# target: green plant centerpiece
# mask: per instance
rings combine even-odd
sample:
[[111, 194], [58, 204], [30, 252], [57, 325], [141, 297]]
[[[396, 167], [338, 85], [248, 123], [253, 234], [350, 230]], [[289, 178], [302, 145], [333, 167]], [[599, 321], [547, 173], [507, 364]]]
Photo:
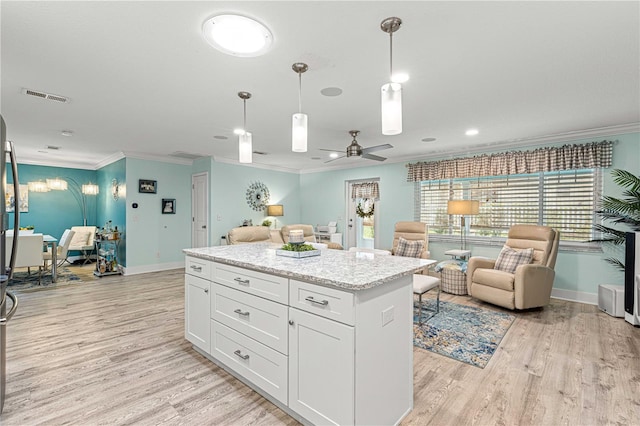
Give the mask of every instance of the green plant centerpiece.
[[[626, 230], [640, 231], [640, 177], [636, 176], [629, 172], [624, 170], [616, 169], [611, 172], [614, 182], [623, 189], [622, 198], [607, 196], [602, 197], [601, 209], [596, 212], [603, 221], [611, 225], [599, 224], [594, 225], [594, 229], [601, 233], [602, 237], [591, 241], [604, 243], [613, 246], [621, 246], [625, 244], [625, 236]], [[607, 258], [606, 261], [619, 269], [624, 271], [625, 266], [619, 259], [613, 258]], [[617, 225], [623, 225], [627, 230], [613, 228]]]
[[316, 249], [312, 246], [304, 243], [300, 244], [292, 243], [288, 243], [283, 245], [281, 249], [287, 251], [302, 252], [315, 250]]
[[23, 227], [18, 228], [20, 229], [18, 230], [33, 230], [36, 228], [32, 225], [27, 225]]
[[263, 226], [270, 227], [272, 224], [271, 220], [266, 219], [264, 220], [263, 221], [261, 225]]

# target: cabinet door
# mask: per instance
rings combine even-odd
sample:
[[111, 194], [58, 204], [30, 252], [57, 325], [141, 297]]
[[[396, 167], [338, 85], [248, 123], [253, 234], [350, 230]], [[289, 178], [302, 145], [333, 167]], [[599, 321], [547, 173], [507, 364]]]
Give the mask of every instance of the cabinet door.
[[328, 319], [290, 307], [289, 314], [290, 323], [289, 330], [289, 407], [314, 424], [324, 424], [349, 425], [354, 424], [354, 328]]
[[210, 282], [201, 278], [195, 277], [191, 275], [185, 275], [185, 338], [196, 346], [210, 354]]

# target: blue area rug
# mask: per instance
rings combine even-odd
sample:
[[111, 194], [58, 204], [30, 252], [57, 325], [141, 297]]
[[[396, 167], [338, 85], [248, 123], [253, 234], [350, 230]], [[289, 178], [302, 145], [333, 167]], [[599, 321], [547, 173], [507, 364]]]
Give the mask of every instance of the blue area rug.
[[[414, 346], [421, 348], [482, 368], [487, 364], [516, 317], [510, 314], [492, 311], [475, 307], [459, 305], [454, 303], [440, 301], [440, 312], [418, 327], [418, 309], [414, 310]], [[435, 308], [436, 299], [427, 299], [422, 301], [425, 308]], [[431, 313], [425, 312], [424, 317], [428, 317]]]
[[70, 284], [83, 282], [82, 279], [75, 274], [66, 267], [58, 267], [57, 272], [57, 283], [52, 283], [50, 271], [44, 272], [42, 274], [40, 283], [38, 283], [38, 273], [37, 268], [32, 268], [31, 274], [28, 274], [26, 270], [15, 271], [13, 279], [8, 284], [7, 290], [12, 291], [37, 291], [58, 288]]

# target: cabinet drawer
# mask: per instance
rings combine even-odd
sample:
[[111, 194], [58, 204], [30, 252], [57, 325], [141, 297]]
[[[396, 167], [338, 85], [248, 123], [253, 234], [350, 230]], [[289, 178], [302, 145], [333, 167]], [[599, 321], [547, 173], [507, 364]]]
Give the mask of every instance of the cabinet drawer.
[[288, 401], [287, 379], [288, 361], [286, 356], [257, 342], [250, 338], [214, 320], [211, 320], [211, 354], [243, 377], [286, 405]]
[[284, 305], [214, 283], [211, 304], [211, 317], [219, 322], [256, 340], [286, 355], [288, 351], [288, 307]]
[[312, 284], [291, 279], [290, 282], [290, 306], [331, 319], [350, 325], [354, 325], [355, 319], [354, 294], [352, 293], [335, 289]]
[[288, 304], [288, 279], [242, 268], [218, 263], [213, 263], [213, 280], [221, 284], [277, 302], [284, 304]]
[[211, 280], [212, 262], [207, 260], [186, 256], [185, 261], [185, 273], [191, 275], [199, 277], [207, 280]]

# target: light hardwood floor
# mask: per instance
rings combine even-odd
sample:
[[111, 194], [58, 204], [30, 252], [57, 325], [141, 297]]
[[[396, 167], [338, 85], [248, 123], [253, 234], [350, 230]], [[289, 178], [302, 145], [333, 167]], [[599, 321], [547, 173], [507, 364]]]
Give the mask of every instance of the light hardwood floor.
[[[2, 425], [118, 424], [165, 425], [288, 425], [297, 423], [276, 407], [194, 351], [184, 339], [184, 289], [183, 270], [132, 276], [112, 276], [53, 290], [19, 294], [20, 307], [8, 327], [7, 399], [0, 421]], [[486, 368], [481, 369], [420, 349], [414, 349], [414, 408], [402, 425], [602, 425], [607, 424], [640, 425], [640, 330], [598, 311], [594, 306], [553, 300], [546, 309], [520, 313]], [[443, 300], [501, 310], [466, 297], [443, 294]]]

